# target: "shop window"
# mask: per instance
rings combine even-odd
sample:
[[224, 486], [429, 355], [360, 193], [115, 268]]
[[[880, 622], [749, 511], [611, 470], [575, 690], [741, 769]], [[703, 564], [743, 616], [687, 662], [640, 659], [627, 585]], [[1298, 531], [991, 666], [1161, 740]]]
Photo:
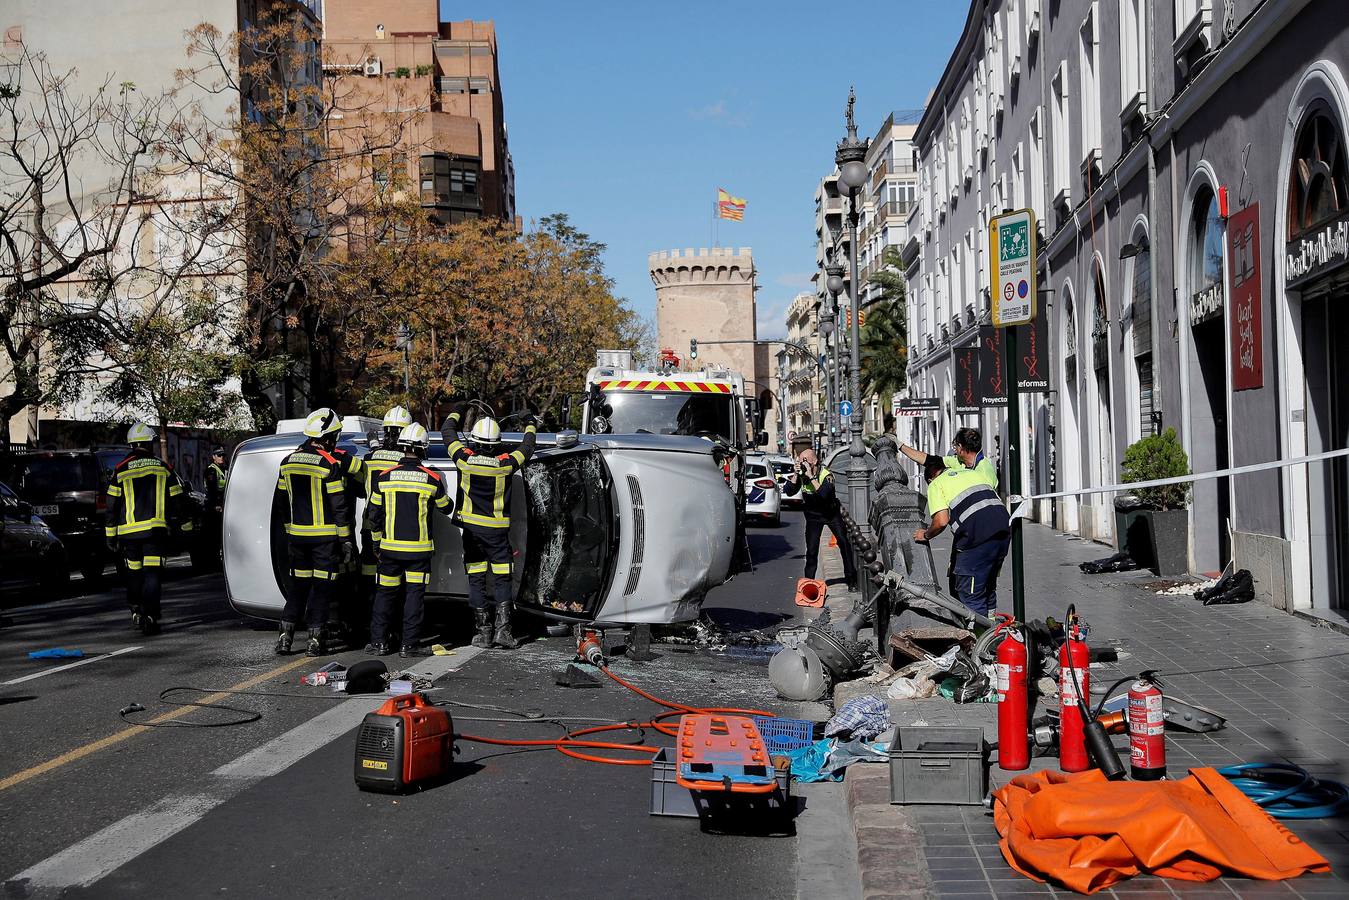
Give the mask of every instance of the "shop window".
[[1296, 142], [1289, 192], [1289, 240], [1293, 239], [1338, 218], [1346, 212], [1347, 191], [1346, 170], [1343, 142], [1338, 128], [1326, 112], [1320, 109], [1301, 126]]
[[1190, 280], [1191, 290], [1190, 321], [1192, 326], [1219, 319], [1223, 316], [1223, 261], [1225, 249], [1225, 225], [1217, 197], [1211, 189], [1204, 187], [1195, 196], [1190, 248]]

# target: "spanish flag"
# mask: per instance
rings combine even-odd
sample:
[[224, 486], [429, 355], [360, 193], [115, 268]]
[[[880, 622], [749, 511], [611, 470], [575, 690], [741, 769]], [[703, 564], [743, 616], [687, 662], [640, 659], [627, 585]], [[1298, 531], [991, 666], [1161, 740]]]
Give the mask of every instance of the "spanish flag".
[[746, 202], [743, 198], [734, 197], [719, 187], [718, 192], [717, 209], [719, 218], [736, 221], [743, 221]]

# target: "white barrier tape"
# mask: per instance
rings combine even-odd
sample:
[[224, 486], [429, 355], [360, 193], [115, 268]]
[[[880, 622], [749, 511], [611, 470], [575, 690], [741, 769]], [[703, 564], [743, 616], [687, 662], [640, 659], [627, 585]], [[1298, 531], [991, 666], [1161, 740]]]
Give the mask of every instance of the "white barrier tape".
[[1030, 502], [1038, 500], [1053, 499], [1091, 494], [1128, 492], [1143, 488], [1159, 487], [1245, 474], [1306, 464], [1339, 457], [1349, 456], [1349, 447], [1307, 456], [1298, 457], [1162, 479], [1129, 483], [1122, 483], [1034, 495], [1028, 497], [1016, 496], [1009, 497], [1009, 503], [1013, 508], [1011, 518], [1023, 518], [1029, 515]]

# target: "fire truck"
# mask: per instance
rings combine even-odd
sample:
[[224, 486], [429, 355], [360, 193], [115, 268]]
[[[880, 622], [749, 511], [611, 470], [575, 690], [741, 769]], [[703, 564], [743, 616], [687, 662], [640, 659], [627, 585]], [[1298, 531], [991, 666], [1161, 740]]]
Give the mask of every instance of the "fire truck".
[[662, 350], [655, 369], [635, 369], [630, 350], [599, 350], [596, 366], [587, 373], [582, 412], [582, 434], [639, 434], [697, 436], [716, 444], [715, 455], [728, 485], [737, 498], [737, 533], [734, 540], [741, 556], [744, 546], [744, 467], [746, 453], [767, 442], [767, 435], [759, 430], [759, 413], [756, 398], [746, 396], [743, 375], [723, 367], [708, 365], [697, 371], [679, 371], [680, 359], [672, 350]]

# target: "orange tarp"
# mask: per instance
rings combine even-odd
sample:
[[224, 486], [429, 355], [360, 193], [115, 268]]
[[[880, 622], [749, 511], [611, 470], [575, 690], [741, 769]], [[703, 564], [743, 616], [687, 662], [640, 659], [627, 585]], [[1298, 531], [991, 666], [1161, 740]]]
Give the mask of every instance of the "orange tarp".
[[1054, 881], [1081, 893], [1093, 893], [1142, 872], [1162, 877], [1204, 882], [1228, 875], [1268, 880], [1279, 880], [1331, 870], [1328, 862], [1211, 768], [1193, 768], [1188, 777], [1176, 781], [1110, 782], [1097, 770], [1070, 775], [1049, 771], [1022, 774], [993, 793], [995, 823], [1003, 856], [1016, 871], [1036, 881]]

